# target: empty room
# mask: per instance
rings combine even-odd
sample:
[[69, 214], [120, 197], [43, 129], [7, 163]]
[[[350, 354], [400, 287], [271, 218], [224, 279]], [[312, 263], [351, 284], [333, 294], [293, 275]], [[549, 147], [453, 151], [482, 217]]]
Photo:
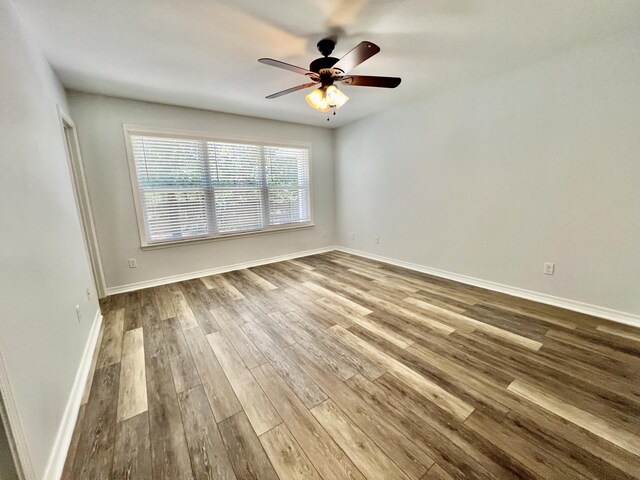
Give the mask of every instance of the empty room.
[[640, 479], [640, 0], [0, 0], [0, 480], [287, 480]]

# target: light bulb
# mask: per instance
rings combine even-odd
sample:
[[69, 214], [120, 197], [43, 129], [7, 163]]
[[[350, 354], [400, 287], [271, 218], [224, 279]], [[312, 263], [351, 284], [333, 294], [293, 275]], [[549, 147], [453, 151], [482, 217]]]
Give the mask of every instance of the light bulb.
[[321, 112], [329, 112], [331, 107], [327, 99], [325, 94], [325, 96], [323, 96], [318, 105], [318, 110]]

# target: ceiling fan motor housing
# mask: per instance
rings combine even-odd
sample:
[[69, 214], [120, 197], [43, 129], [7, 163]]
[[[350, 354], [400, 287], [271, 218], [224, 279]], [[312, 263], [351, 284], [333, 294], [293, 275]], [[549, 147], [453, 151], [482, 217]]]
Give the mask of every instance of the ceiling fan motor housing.
[[340, 60], [334, 57], [321, 57], [311, 62], [309, 69], [311, 71], [320, 74], [321, 70], [330, 69]]

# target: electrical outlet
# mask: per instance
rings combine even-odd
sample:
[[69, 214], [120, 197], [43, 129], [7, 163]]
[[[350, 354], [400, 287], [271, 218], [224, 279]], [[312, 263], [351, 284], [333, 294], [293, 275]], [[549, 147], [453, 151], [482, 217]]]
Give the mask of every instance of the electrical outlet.
[[380, 242], [380, 237], [379, 235], [375, 235], [374, 240], [375, 244], [379, 244]]
[[555, 263], [545, 262], [543, 268], [543, 273], [546, 275], [554, 275], [555, 267]]
[[356, 236], [355, 232], [351, 232], [351, 239], [354, 240], [355, 240]]
[[128, 260], [129, 268], [136, 268], [138, 267], [137, 260], [136, 258], [131, 258], [129, 259]]
[[90, 288], [86, 288], [85, 292], [86, 294], [87, 300], [90, 300], [91, 298], [91, 292]]
[[327, 236], [327, 231], [325, 230], [323, 230], [322, 232], [322, 236], [325, 240]]
[[77, 319], [78, 322], [81, 322], [81, 316], [80, 305], [76, 305], [75, 307]]

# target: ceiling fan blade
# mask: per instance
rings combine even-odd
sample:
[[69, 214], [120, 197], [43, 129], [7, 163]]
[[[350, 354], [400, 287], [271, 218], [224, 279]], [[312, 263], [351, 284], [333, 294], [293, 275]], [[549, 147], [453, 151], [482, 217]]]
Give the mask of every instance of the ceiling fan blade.
[[354, 76], [345, 76], [340, 81], [346, 85], [357, 86], [392, 88], [397, 87], [401, 82], [401, 78], [396, 77], [368, 76], [356, 75]]
[[339, 60], [333, 67], [342, 70], [342, 72], [347, 73], [360, 64], [379, 52], [380, 48], [376, 45], [367, 41], [363, 41], [355, 47]]
[[270, 95], [265, 98], [269, 99], [277, 98], [279, 97], [296, 91], [311, 87], [319, 84], [317, 83], [319, 82], [313, 82], [305, 84], [304, 84], [293, 87], [276, 93]]
[[269, 58], [259, 58], [258, 62], [268, 65], [280, 68], [304, 75], [312, 75], [313, 72], [304, 68], [289, 64], [284, 62]]

